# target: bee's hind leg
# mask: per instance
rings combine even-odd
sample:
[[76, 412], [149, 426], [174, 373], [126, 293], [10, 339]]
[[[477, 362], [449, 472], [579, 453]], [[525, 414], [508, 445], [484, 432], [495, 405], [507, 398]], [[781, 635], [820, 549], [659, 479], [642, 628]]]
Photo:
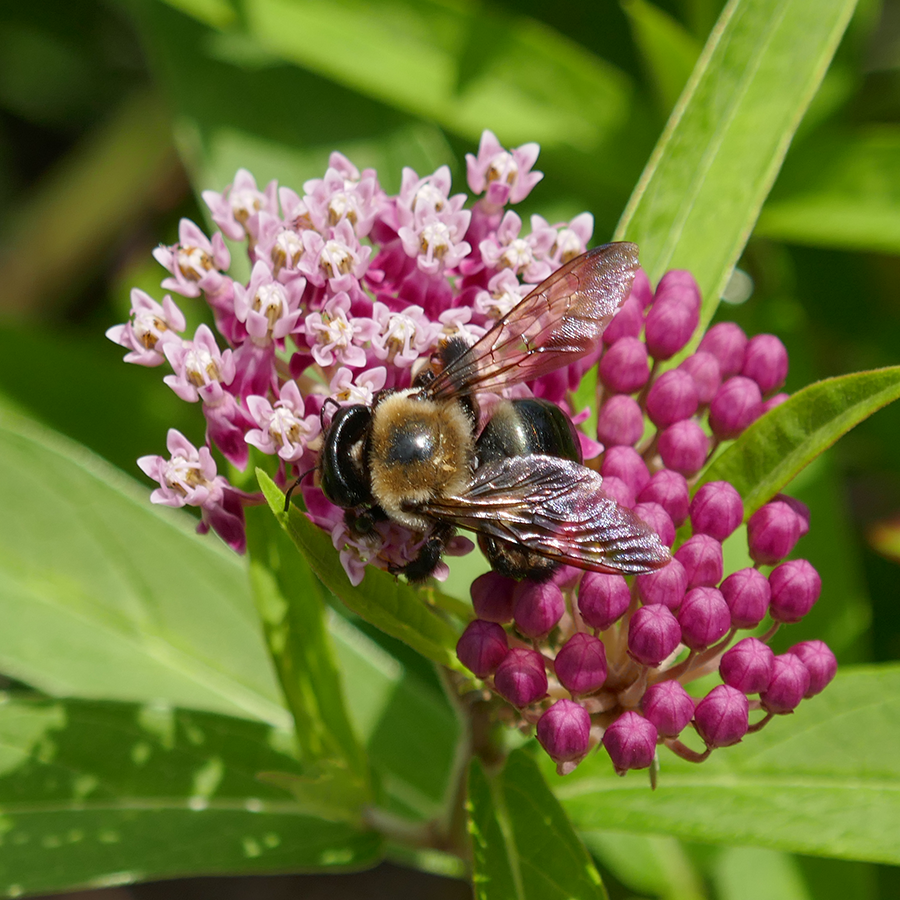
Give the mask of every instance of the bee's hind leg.
[[451, 525], [443, 523], [437, 523], [428, 538], [419, 550], [417, 557], [404, 566], [391, 567], [390, 571], [394, 574], [404, 574], [411, 583], [422, 582], [432, 576], [440, 560], [446, 545], [455, 533], [455, 528]]

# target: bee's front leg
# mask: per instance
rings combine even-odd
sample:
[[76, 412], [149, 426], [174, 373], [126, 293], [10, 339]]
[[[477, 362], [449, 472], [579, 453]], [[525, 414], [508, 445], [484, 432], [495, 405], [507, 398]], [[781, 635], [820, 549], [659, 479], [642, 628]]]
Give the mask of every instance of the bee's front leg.
[[455, 528], [451, 525], [444, 523], [437, 523], [427, 539], [420, 549], [415, 559], [403, 566], [390, 567], [389, 571], [395, 575], [404, 574], [409, 582], [413, 583], [425, 581], [432, 576], [450, 539], [455, 535]]

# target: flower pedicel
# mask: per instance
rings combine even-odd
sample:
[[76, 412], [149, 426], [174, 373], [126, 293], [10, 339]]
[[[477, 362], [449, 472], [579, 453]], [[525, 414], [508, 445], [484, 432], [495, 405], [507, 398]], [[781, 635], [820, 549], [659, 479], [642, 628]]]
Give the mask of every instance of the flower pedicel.
[[[576, 432], [582, 455], [603, 477], [604, 491], [635, 512], [671, 547], [680, 528], [683, 537], [668, 566], [633, 578], [563, 567], [547, 583], [518, 582], [491, 571], [471, 585], [475, 615], [458, 644], [459, 660], [508, 704], [513, 719], [536, 726], [537, 739], [565, 773], [601, 742], [618, 772], [652, 765], [659, 743], [688, 759], [701, 760], [822, 690], [835, 674], [834, 656], [821, 641], [807, 641], [776, 657], [766, 643], [780, 624], [799, 621], [817, 599], [821, 581], [808, 561], [785, 559], [808, 528], [808, 513], [795, 501], [781, 495], [751, 515], [747, 531], [752, 568], [723, 572], [721, 544], [744, 519], [740, 496], [727, 482], [705, 484], [691, 498], [691, 485], [721, 442], [731, 440], [787, 395], [777, 393], [787, 373], [787, 353], [774, 335], [747, 336], [733, 323], [716, 324], [676, 368], [659, 366], [686, 348], [699, 323], [700, 295], [689, 272], [669, 271], [654, 288], [639, 270], [630, 293], [591, 354], [507, 391], [513, 398], [540, 398], [560, 407], [577, 424], [590, 414], [571, 407], [571, 392], [595, 365], [599, 376], [597, 433]], [[181, 222], [178, 243], [153, 253], [167, 271], [164, 290], [208, 302], [217, 333], [202, 325], [193, 337], [183, 335], [186, 319], [168, 294], [159, 303], [137, 289], [132, 292], [132, 319], [107, 334], [128, 350], [126, 361], [171, 369], [164, 381], [186, 402], [199, 403], [206, 421], [206, 444], [198, 449], [174, 429], [167, 439], [170, 458], [143, 456], [140, 467], [159, 482], [152, 501], [201, 508], [201, 532], [212, 528], [236, 551], [245, 548], [243, 507], [260, 499], [237, 489], [218, 471], [212, 448], [240, 470], [247, 466], [249, 448], [278, 458], [280, 483], [316, 466], [321, 446], [321, 412], [326, 400], [369, 406], [378, 390], [405, 390], [440, 345], [455, 337], [472, 345], [539, 283], [586, 250], [594, 224], [589, 213], [555, 225], [532, 215], [528, 234], [513, 210], [543, 176], [532, 169], [539, 150], [533, 143], [508, 152], [486, 131], [476, 156], [467, 156], [468, 187], [481, 198], [468, 209], [465, 194], [453, 194], [447, 166], [424, 178], [405, 168], [397, 196], [386, 195], [372, 169], [361, 172], [335, 152], [324, 177], [304, 183], [302, 194], [272, 182], [261, 190], [245, 169], [223, 193], [203, 193], [220, 232], [209, 238], [187, 219]], [[349, 533], [342, 511], [306, 478], [299, 489], [311, 520], [329, 532], [350, 580], [359, 585], [367, 565], [396, 570], [415, 560], [425, 537], [388, 519], [363, 540]], [[253, 271], [247, 284], [233, 281], [223, 236], [246, 243]], [[682, 685], [718, 669], [724, 682], [696, 702]], [[466, 553], [473, 545], [460, 535], [448, 541], [444, 554]], [[692, 749], [680, 740], [685, 728], [696, 729], [702, 750]], [[764, 631], [732, 644], [739, 630], [759, 627]], [[442, 561], [434, 575], [447, 577]]]

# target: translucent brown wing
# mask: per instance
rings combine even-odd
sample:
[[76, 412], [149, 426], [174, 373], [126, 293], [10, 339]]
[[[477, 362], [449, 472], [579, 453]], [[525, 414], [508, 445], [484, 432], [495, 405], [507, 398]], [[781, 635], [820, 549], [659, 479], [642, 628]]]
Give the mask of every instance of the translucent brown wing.
[[443, 397], [470, 393], [476, 390], [496, 391], [504, 386], [534, 379], [576, 361], [596, 347], [603, 331], [630, 291], [633, 279], [639, 265], [637, 245], [623, 242], [609, 244], [593, 249], [564, 265], [536, 288], [473, 345], [444, 368], [426, 390], [431, 397]]
[[669, 563], [670, 553], [657, 534], [630, 510], [621, 506], [606, 494], [597, 473], [574, 462], [552, 456], [533, 455], [510, 458], [486, 464], [477, 469], [469, 486], [463, 494], [430, 501], [416, 510], [473, 531], [524, 546], [548, 558], [588, 570], [629, 574], [648, 572]]

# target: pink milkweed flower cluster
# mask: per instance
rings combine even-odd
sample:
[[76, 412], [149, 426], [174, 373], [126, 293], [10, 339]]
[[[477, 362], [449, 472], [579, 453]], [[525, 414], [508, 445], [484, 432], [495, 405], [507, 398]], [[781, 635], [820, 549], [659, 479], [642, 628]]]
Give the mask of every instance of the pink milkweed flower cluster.
[[[688, 346], [699, 323], [700, 295], [688, 272], [670, 271], [654, 289], [640, 271], [632, 291], [605, 332], [599, 365], [598, 464], [606, 491], [645, 520], [675, 552], [663, 569], [634, 577], [560, 568], [548, 582], [516, 582], [492, 572], [477, 578], [471, 590], [476, 619], [468, 625], [457, 646], [458, 659], [507, 705], [509, 717], [521, 727], [534, 726], [539, 743], [566, 775], [592, 750], [602, 745], [618, 773], [655, 766], [660, 744], [693, 763], [705, 760], [714, 748], [730, 746], [824, 689], [836, 672], [836, 658], [822, 641], [803, 641], [776, 656], [767, 644], [780, 626], [798, 622], [815, 604], [822, 586], [817, 572], [806, 559], [786, 559], [810, 526], [806, 506], [780, 494], [747, 520], [747, 549], [752, 565], [731, 573], [724, 571], [722, 543], [745, 521], [742, 497], [728, 481], [693, 486], [719, 444], [737, 437], [756, 419], [787, 398], [779, 390], [787, 376], [788, 358], [783, 344], [771, 334], [749, 338], [733, 323], [716, 324], [677, 367], [665, 369], [660, 365]], [[684, 685], [717, 671], [721, 681], [702, 697], [689, 694]]]

